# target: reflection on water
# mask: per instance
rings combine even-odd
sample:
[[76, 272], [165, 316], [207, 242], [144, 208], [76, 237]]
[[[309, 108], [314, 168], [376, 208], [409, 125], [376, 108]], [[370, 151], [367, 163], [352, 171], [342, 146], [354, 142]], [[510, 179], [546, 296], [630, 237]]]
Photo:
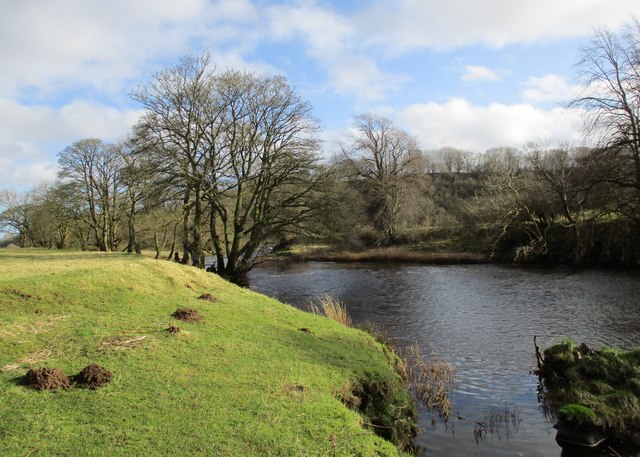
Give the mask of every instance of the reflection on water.
[[[576, 271], [568, 269], [539, 270], [487, 265], [459, 266], [439, 266], [320, 263], [305, 263], [286, 267], [264, 266], [251, 272], [249, 278], [251, 288], [306, 310], [317, 295], [327, 293], [345, 303], [354, 322], [371, 321], [384, 327], [397, 346], [404, 347], [416, 342], [424, 348], [435, 347], [456, 369], [456, 386], [452, 395], [454, 415], [448, 424], [432, 420], [431, 412], [421, 411], [419, 425], [423, 431], [415, 441], [431, 456], [555, 456], [572, 457], [585, 454], [562, 451], [555, 442], [555, 430], [540, 410], [537, 400], [537, 377], [530, 373], [536, 364], [532, 338], [537, 334], [539, 343], [543, 348], [567, 336], [594, 347], [609, 345], [627, 350], [640, 345], [640, 273], [636, 271]], [[506, 407], [519, 412], [520, 420], [517, 433], [485, 434], [484, 439], [474, 439], [477, 424], [484, 422], [487, 412]]]

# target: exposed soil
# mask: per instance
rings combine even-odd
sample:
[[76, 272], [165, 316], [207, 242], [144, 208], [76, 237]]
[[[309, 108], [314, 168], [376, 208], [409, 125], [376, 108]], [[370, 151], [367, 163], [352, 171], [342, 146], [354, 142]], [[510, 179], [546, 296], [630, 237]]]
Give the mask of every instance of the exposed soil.
[[181, 329], [177, 326], [171, 326], [167, 328], [166, 331], [171, 334], [179, 333]]
[[304, 327], [300, 328], [298, 330], [304, 333], [311, 334], [313, 333], [311, 329]]
[[24, 384], [28, 387], [38, 390], [56, 390], [60, 388], [65, 389], [70, 388], [70, 380], [59, 368], [55, 368], [41, 367], [42, 368], [30, 369], [25, 376]]
[[405, 386], [400, 384], [394, 384], [391, 379], [377, 378], [374, 374], [368, 373], [365, 377], [352, 385], [339, 394], [342, 403], [348, 407], [358, 411], [366, 418], [369, 425], [376, 434], [400, 446], [401, 449], [407, 449], [417, 432], [416, 423], [416, 412]]
[[308, 389], [304, 386], [299, 384], [293, 384], [285, 387], [285, 390], [288, 392], [303, 392]]
[[110, 382], [112, 375], [110, 371], [96, 364], [91, 364], [84, 368], [79, 374], [74, 377], [74, 381], [81, 387], [92, 389], [96, 389]]
[[33, 298], [32, 295], [28, 294], [16, 289], [13, 289], [9, 290], [2, 290], [1, 293], [14, 295], [20, 298], [25, 300]]
[[205, 300], [213, 302], [217, 302], [218, 300], [212, 295], [208, 293], [205, 293], [198, 297], [198, 299], [203, 300]]
[[180, 308], [175, 311], [171, 316], [175, 318], [187, 322], [196, 322], [202, 320], [203, 316], [199, 312], [194, 309]]

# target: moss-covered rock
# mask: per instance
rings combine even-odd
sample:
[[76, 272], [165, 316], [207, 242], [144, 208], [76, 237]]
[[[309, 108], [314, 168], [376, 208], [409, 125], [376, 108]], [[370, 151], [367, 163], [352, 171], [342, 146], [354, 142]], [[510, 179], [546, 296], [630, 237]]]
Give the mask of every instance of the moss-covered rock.
[[568, 423], [583, 427], [584, 426], [595, 426], [596, 418], [594, 411], [589, 408], [582, 405], [570, 403], [559, 409], [558, 415], [559, 419]]
[[[577, 346], [573, 340], [565, 340], [544, 350], [544, 361], [539, 371], [546, 389], [544, 398], [547, 405], [557, 416], [559, 434], [570, 432], [578, 435], [582, 434], [584, 445], [591, 445], [593, 433], [611, 437], [635, 445], [640, 445], [640, 375], [640, 348], [626, 353], [613, 348], [604, 348], [593, 351], [584, 344]], [[579, 439], [573, 436], [574, 443]]]

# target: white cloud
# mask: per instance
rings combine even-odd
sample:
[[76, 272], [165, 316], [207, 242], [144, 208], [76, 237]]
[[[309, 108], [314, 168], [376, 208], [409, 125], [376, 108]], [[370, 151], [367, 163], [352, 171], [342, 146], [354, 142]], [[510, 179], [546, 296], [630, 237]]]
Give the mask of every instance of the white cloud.
[[53, 182], [57, 174], [57, 164], [47, 161], [31, 162], [22, 164], [13, 162], [9, 160], [2, 160], [0, 163], [5, 171], [2, 183], [3, 189], [5, 185], [14, 189], [27, 190], [31, 189], [43, 182]]
[[535, 103], [549, 102], [566, 103], [581, 94], [585, 90], [579, 86], [573, 86], [567, 83], [565, 79], [555, 74], [547, 74], [541, 77], [529, 77], [525, 84], [525, 89], [522, 94], [525, 101]]
[[542, 39], [554, 39], [589, 35], [594, 25], [606, 26], [614, 28], [629, 20], [632, 15], [640, 16], [640, 2], [633, 0], [543, 0], [528, 2], [508, 0], [488, 0], [475, 2], [464, 0], [394, 0], [385, 2], [378, 2], [358, 13], [355, 19], [359, 30], [371, 42], [385, 45], [398, 51], [412, 48], [425, 47], [444, 49], [479, 43], [495, 47], [499, 47], [512, 43], [527, 43]]
[[248, 63], [241, 57], [253, 48], [260, 35], [253, 25], [259, 23], [260, 13], [250, 0], [186, 0], [178, 2], [171, 0], [115, 0], [108, 2], [88, 2], [76, 0], [31, 0], [27, 2], [0, 2], [0, 66], [5, 70], [0, 73], [0, 163], [2, 167], [0, 187], [27, 188], [55, 176], [56, 164], [55, 154], [74, 141], [88, 137], [98, 137], [106, 141], [116, 141], [125, 137], [140, 113], [127, 96], [137, 82], [148, 79], [155, 68], [176, 62], [179, 56], [207, 47], [220, 68], [229, 66], [257, 71], [273, 71], [270, 66], [259, 61]]
[[[344, 106], [336, 107], [337, 117], [356, 107], [385, 102], [391, 111], [398, 109], [391, 96], [409, 79], [400, 67], [391, 68], [393, 53], [424, 48], [443, 50], [469, 45], [502, 46], [508, 44], [591, 35], [593, 25], [616, 27], [640, 12], [638, 0], [579, 0], [524, 2], [497, 0], [470, 2], [466, 0], [382, 0], [351, 3], [362, 9], [347, 14], [332, 8], [339, 0], [285, 0], [278, 2], [251, 0], [115, 0], [104, 2], [73, 0], [31, 0], [27, 1], [0, 1], [0, 97], [0, 164], [3, 170], [0, 187], [34, 181], [39, 175], [50, 176], [55, 166], [54, 153], [77, 139], [94, 136], [110, 141], [123, 137], [140, 113], [128, 107], [127, 94], [136, 82], [148, 79], [153, 68], [175, 63], [179, 56], [208, 47], [218, 67], [242, 68], [262, 72], [277, 72], [270, 60], [273, 42], [298, 49], [317, 64], [321, 74], [306, 76], [314, 94], [329, 92], [345, 97]], [[449, 145], [476, 150], [504, 144], [517, 146], [538, 138], [577, 138], [570, 121], [570, 110], [542, 110], [531, 105], [569, 99], [576, 89], [554, 74], [529, 78], [522, 88], [522, 104], [475, 106], [458, 97], [443, 103], [416, 104], [400, 112], [398, 125], [410, 128], [428, 148]], [[463, 81], [499, 81], [501, 75], [480, 63], [464, 67]], [[442, 87], [439, 96], [445, 96], [450, 87]], [[414, 75], [417, 85], [422, 75]]]
[[117, 141], [124, 138], [138, 118], [141, 112], [136, 110], [119, 110], [112, 107], [81, 101], [72, 102], [57, 109], [42, 105], [24, 105], [12, 100], [0, 99], [0, 163], [3, 169], [1, 187], [18, 187], [27, 188], [35, 186], [42, 180], [49, 180], [55, 177], [56, 165], [54, 155], [72, 142], [82, 138], [97, 137], [107, 141]]
[[362, 39], [354, 29], [351, 21], [345, 17], [318, 6], [312, 1], [294, 5], [282, 5], [271, 7], [267, 15], [269, 22], [269, 36], [273, 39], [284, 41], [294, 41], [300, 38], [305, 43], [307, 54], [319, 63], [328, 74], [328, 85], [327, 89], [342, 95], [354, 95], [361, 101], [374, 101], [383, 99], [406, 78], [401, 75], [388, 73], [381, 70], [375, 60], [369, 56], [368, 50], [362, 46]]
[[[146, 75], [147, 68], [158, 60], [171, 59], [189, 52], [195, 43], [217, 49], [221, 43], [228, 44], [245, 37], [243, 28], [228, 28], [234, 24], [247, 24], [258, 20], [258, 12], [248, 0], [224, 0], [213, 3], [206, 0], [186, 0], [178, 2], [171, 0], [115, 0], [107, 2], [93, 2], [58, 0], [31, 0], [27, 2], [1, 2], [0, 7], [0, 42], [3, 48], [0, 57], [1, 68], [12, 70], [0, 72], [0, 94], [15, 94], [25, 90], [47, 96], [60, 89], [77, 89], [82, 86], [98, 88], [102, 91], [121, 92], [124, 84]], [[226, 27], [216, 27], [223, 20]]]
[[419, 139], [423, 148], [432, 149], [447, 146], [478, 152], [494, 147], [505, 146], [520, 148], [529, 142], [557, 141], [580, 142], [580, 136], [575, 123], [579, 114], [576, 110], [563, 109], [559, 108], [547, 111], [540, 109], [528, 104], [520, 104], [508, 105], [493, 103], [487, 106], [474, 106], [465, 99], [454, 98], [443, 104], [433, 103], [415, 104], [404, 109], [397, 115], [398, 123]]
[[485, 67], [480, 66], [466, 65], [464, 68], [465, 72], [461, 79], [465, 81], [500, 81], [501, 77], [493, 71]]

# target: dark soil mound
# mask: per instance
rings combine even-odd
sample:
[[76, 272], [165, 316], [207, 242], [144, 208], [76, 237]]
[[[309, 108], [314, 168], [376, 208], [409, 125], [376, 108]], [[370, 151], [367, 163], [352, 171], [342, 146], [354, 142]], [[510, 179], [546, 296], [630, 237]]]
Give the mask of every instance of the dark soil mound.
[[104, 385], [111, 381], [112, 374], [110, 371], [96, 364], [91, 364], [84, 368], [79, 374], [74, 377], [74, 381], [81, 387], [95, 389]]
[[169, 333], [173, 334], [178, 333], [180, 332], [180, 328], [176, 326], [171, 326], [166, 329], [166, 331]]
[[304, 327], [298, 329], [299, 331], [304, 333], [311, 334], [313, 333], [311, 329]]
[[39, 390], [56, 390], [60, 388], [67, 389], [70, 387], [70, 380], [59, 368], [50, 368], [42, 367], [35, 369], [30, 369], [25, 376], [25, 385], [31, 388]]
[[198, 299], [203, 300], [205, 300], [213, 302], [217, 302], [217, 299], [212, 295], [208, 293], [204, 294], [202, 294], [202, 295], [198, 297]]
[[199, 314], [196, 310], [192, 309], [184, 308], [180, 308], [175, 311], [171, 316], [175, 318], [187, 322], [194, 322], [202, 320], [203, 316]]

